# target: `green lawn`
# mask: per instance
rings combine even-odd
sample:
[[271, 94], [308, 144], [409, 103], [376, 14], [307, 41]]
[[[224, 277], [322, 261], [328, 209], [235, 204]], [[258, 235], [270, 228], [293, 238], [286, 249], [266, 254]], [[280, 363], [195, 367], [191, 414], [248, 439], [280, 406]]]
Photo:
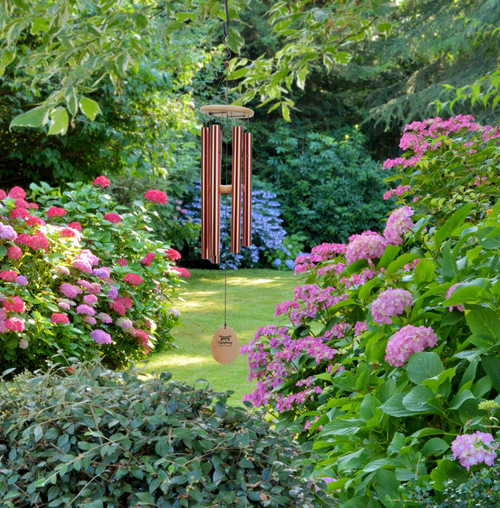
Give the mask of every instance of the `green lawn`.
[[[208, 380], [213, 389], [217, 391], [234, 390], [231, 403], [239, 404], [244, 394], [252, 391], [255, 384], [245, 380], [248, 374], [247, 357], [239, 356], [235, 362], [229, 365], [218, 364], [212, 357], [211, 348], [212, 337], [217, 329], [224, 325], [224, 272], [220, 270], [192, 270], [186, 285], [181, 290], [182, 299], [173, 305], [181, 311], [184, 326], [174, 329], [175, 343], [179, 348], [151, 355], [144, 372], [167, 370], [173, 373], [173, 379], [186, 381], [191, 383], [201, 378]], [[249, 343], [259, 327], [271, 324], [286, 324], [286, 318], [276, 319], [274, 314], [277, 303], [293, 298], [293, 290], [299, 281], [292, 272], [271, 270], [244, 269], [246, 270], [228, 271], [227, 316], [227, 325], [237, 332], [240, 345]]]

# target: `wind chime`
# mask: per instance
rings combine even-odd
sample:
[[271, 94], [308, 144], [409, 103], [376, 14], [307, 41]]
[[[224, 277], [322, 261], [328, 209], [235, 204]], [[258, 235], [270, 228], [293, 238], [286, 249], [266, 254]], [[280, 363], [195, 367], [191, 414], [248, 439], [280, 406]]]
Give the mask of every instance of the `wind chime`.
[[[232, 129], [232, 175], [231, 184], [228, 184], [227, 162], [229, 157], [228, 150], [229, 146], [226, 142], [225, 173], [225, 181], [222, 185], [222, 161], [223, 149], [222, 136], [224, 128], [229, 132], [229, 121], [235, 119], [247, 119], [253, 116], [253, 111], [247, 107], [228, 105], [228, 68], [231, 52], [227, 45], [227, 39], [229, 35], [229, 14], [227, 0], [225, 0], [226, 16], [226, 23], [223, 24], [224, 32], [226, 79], [226, 105], [206, 105], [201, 108], [202, 113], [208, 115], [209, 119], [201, 131], [201, 257], [210, 261], [214, 264], [219, 264], [221, 257], [221, 197], [225, 195], [226, 211], [225, 223], [227, 227], [227, 196], [231, 194], [231, 253], [240, 253], [242, 245], [247, 247], [252, 245], [252, 133], [244, 131], [243, 126], [235, 124]], [[233, 363], [239, 354], [239, 343], [235, 332], [226, 324], [227, 306], [227, 244], [223, 248], [225, 277], [224, 290], [224, 326], [217, 330], [212, 341], [212, 353], [216, 361], [223, 364]], [[243, 240], [241, 236], [241, 223], [243, 223]]]

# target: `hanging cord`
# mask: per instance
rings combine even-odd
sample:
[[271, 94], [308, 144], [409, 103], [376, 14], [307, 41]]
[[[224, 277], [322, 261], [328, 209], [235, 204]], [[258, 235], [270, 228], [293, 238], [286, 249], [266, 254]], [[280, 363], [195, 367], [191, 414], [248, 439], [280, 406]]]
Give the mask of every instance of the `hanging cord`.
[[[228, 251], [227, 247], [228, 239], [227, 241], [228, 231], [228, 198], [226, 193], [225, 195], [225, 210], [224, 227], [225, 225], [224, 250], [224, 327], [226, 330], [227, 324], [227, 265]], [[226, 84], [225, 99], [226, 105], [229, 105], [228, 90], [228, 70], [231, 56], [231, 52], [228, 46], [227, 41], [229, 34], [230, 20], [227, 0], [225, 0], [226, 23], [223, 23], [223, 27], [224, 35], [223, 42], [225, 46], [225, 59], [224, 63], [225, 67], [225, 76]], [[228, 185], [228, 142], [226, 142], [225, 173], [225, 184]], [[230, 135], [229, 122], [228, 115], [225, 119], [227, 135]]]

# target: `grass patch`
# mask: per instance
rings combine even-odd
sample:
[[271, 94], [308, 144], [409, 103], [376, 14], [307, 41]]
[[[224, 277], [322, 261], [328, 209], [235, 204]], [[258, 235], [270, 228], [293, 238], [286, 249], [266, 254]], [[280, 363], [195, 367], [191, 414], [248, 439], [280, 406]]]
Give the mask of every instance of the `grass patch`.
[[[247, 381], [248, 370], [247, 357], [239, 356], [235, 362], [229, 365], [218, 364], [212, 357], [211, 348], [212, 337], [217, 329], [224, 325], [224, 272], [220, 270], [192, 270], [186, 286], [181, 290], [182, 299], [174, 305], [181, 311], [184, 325], [174, 331], [178, 348], [151, 355], [144, 369], [147, 373], [153, 371], [171, 371], [174, 379], [192, 383], [198, 379], [206, 379], [215, 391], [223, 391], [231, 389], [235, 392], [229, 401], [234, 405], [241, 403], [243, 395], [253, 390], [255, 384]], [[244, 269], [227, 272], [227, 326], [233, 328], [237, 334], [240, 345], [249, 343], [253, 338], [258, 328], [270, 324], [286, 325], [287, 320], [283, 315], [278, 320], [274, 316], [276, 304], [293, 298], [293, 290], [300, 280], [290, 272], [272, 270]]]

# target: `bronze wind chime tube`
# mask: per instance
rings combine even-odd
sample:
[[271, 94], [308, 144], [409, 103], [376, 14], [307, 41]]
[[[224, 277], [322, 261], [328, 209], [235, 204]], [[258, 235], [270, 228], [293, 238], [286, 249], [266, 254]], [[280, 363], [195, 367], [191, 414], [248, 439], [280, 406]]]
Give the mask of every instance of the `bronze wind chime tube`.
[[201, 133], [202, 142], [201, 161], [201, 242], [202, 250], [201, 255], [202, 259], [210, 259], [209, 248], [210, 233], [209, 224], [209, 191], [210, 167], [210, 132], [208, 127], [203, 127]]
[[243, 140], [243, 246], [252, 246], [252, 133], [244, 133]]
[[240, 253], [241, 249], [241, 179], [242, 153], [243, 129], [240, 125], [233, 127], [233, 138], [232, 169], [232, 213], [231, 236], [231, 253]]
[[210, 198], [209, 215], [209, 221], [210, 239], [209, 252], [212, 263], [216, 264], [220, 264], [220, 229], [221, 207], [221, 195], [220, 191], [221, 179], [222, 140], [221, 129], [219, 125], [210, 125], [210, 175], [209, 194]]

